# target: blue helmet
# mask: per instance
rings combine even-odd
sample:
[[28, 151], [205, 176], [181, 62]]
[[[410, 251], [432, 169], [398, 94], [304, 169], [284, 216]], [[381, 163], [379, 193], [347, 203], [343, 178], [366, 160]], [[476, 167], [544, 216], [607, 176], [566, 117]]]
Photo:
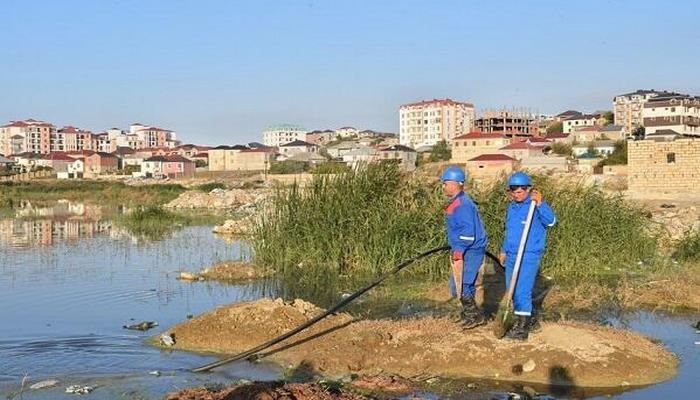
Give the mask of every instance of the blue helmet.
[[510, 177], [508, 181], [508, 186], [518, 186], [522, 185], [526, 186], [530, 186], [532, 185], [530, 177], [526, 174], [522, 172], [518, 171], [518, 172], [513, 173]]
[[459, 167], [455, 166], [451, 166], [445, 169], [440, 178], [442, 182], [448, 181], [465, 182], [466, 178], [464, 171]]

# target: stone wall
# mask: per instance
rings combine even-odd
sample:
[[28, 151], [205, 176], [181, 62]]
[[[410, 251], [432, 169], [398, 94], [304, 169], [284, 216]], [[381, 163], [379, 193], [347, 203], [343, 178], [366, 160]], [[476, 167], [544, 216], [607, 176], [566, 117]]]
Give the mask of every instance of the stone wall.
[[686, 193], [691, 194], [700, 194], [700, 139], [689, 138], [670, 141], [656, 141], [652, 140], [632, 141], [628, 142], [628, 184], [630, 192]]

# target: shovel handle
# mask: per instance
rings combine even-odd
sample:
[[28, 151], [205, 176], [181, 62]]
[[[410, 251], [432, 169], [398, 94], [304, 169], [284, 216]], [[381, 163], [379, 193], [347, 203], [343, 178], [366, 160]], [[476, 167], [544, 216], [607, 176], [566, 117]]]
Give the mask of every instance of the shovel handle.
[[521, 237], [513, 271], [511, 276], [510, 283], [507, 295], [508, 304], [511, 305], [514, 291], [518, 277], [521, 264], [525, 248], [536, 205], [531, 199], [525, 224]]

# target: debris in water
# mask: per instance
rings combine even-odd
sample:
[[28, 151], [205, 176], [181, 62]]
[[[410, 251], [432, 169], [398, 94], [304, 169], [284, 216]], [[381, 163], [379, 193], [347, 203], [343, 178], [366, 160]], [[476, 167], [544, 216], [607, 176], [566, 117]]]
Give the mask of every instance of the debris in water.
[[164, 345], [168, 347], [170, 347], [174, 345], [175, 344], [175, 340], [174, 335], [165, 333], [160, 336], [160, 342]]
[[157, 322], [153, 321], [143, 321], [137, 324], [125, 325], [123, 325], [123, 329], [146, 331], [155, 327], [159, 326]]
[[525, 364], [523, 364], [522, 368], [524, 372], [531, 372], [535, 369], [536, 365], [536, 364], [533, 359], [529, 359]]
[[195, 316], [192, 314], [187, 314], [186, 317], [187, 319], [191, 319]]
[[49, 388], [55, 386], [59, 383], [59, 381], [54, 379], [49, 379], [51, 380], [45, 380], [32, 384], [29, 388], [34, 390], [38, 389]]
[[694, 326], [695, 330], [696, 328], [696, 333], [700, 333], [700, 321], [698, 321]]
[[522, 396], [520, 394], [512, 392], [508, 392], [507, 395], [508, 400], [518, 400], [522, 399]]
[[160, 376], [161, 374], [161, 372], [157, 370], [154, 370], [149, 372], [149, 375]]
[[184, 271], [180, 272], [178, 279], [182, 280], [195, 281], [200, 280], [204, 280], [204, 278], [195, 273]]
[[65, 391], [66, 393], [73, 394], [78, 394], [80, 395], [87, 394], [93, 391], [94, 389], [93, 387], [85, 385], [86, 386], [76, 385], [72, 385], [68, 387], [67, 387]]
[[700, 345], [700, 341], [695, 341], [694, 344], [696, 345]]

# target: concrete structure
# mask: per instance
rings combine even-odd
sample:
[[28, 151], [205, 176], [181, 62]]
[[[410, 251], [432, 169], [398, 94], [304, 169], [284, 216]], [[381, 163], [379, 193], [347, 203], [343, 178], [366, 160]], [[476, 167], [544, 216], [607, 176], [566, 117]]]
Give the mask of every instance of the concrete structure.
[[594, 157], [582, 157], [577, 159], [574, 166], [574, 170], [579, 173], [590, 175], [595, 173], [599, 170], [602, 174], [602, 168], [598, 167], [598, 165], [602, 160], [602, 158], [593, 156]]
[[645, 130], [645, 134], [652, 134], [659, 130], [671, 129], [683, 135], [700, 137], [700, 97], [677, 94], [666, 94], [659, 95], [649, 100], [644, 104], [642, 113]]
[[305, 141], [319, 146], [322, 146], [336, 138], [336, 133], [332, 130], [315, 130], [306, 134]]
[[509, 175], [518, 165], [517, 160], [504, 154], [483, 154], [466, 161], [466, 169], [470, 176], [478, 179], [489, 178], [494, 178], [503, 175]]
[[692, 138], [654, 140], [650, 139], [628, 142], [628, 187], [630, 191], [642, 193], [676, 193], [680, 195], [700, 195], [700, 138]]
[[432, 145], [443, 140], [452, 143], [453, 138], [465, 132], [473, 130], [475, 116], [473, 104], [454, 101], [450, 99], [438, 100], [439, 99], [401, 105], [399, 109], [399, 143], [414, 148], [425, 145]]
[[283, 124], [281, 125], [272, 126], [263, 131], [263, 143], [265, 146], [276, 147], [298, 140], [305, 140], [307, 131], [303, 127], [289, 124]]
[[565, 172], [569, 170], [568, 158], [564, 156], [550, 155], [546, 156], [541, 154], [533, 157], [523, 158], [520, 162], [521, 168], [539, 172], [550, 172], [554, 171], [559, 172]]
[[272, 147], [249, 148], [244, 146], [237, 145], [235, 146], [218, 146], [208, 151], [208, 167], [209, 171], [267, 171], [276, 154], [276, 149]]
[[568, 118], [562, 121], [563, 123], [563, 133], [567, 134], [572, 132], [579, 128], [587, 126], [602, 126], [605, 124], [606, 120], [602, 114], [581, 114], [583, 115], [573, 116]]
[[209, 160], [208, 169], [210, 171], [227, 171], [234, 170], [234, 163], [235, 155], [241, 151], [247, 149], [247, 146], [237, 145], [232, 146], [222, 145], [213, 148], [208, 151], [208, 162]]
[[493, 153], [498, 153], [498, 149], [510, 144], [512, 140], [504, 135], [493, 133], [487, 134], [479, 132], [472, 132], [464, 135], [457, 136], [453, 141], [451, 162], [456, 163], [464, 164], [470, 159], [482, 154]]
[[657, 91], [653, 90], [641, 90], [616, 96], [613, 99], [614, 124], [623, 126], [625, 132], [629, 134], [639, 127], [643, 126], [643, 108], [647, 101], [660, 95], [672, 95], [676, 93], [664, 91]]
[[511, 136], [529, 136], [535, 133], [533, 131], [536, 126], [534, 115], [528, 111], [521, 109], [514, 109], [510, 110], [504, 109], [499, 110], [484, 110], [481, 114], [475, 121], [474, 125], [474, 129], [485, 133], [502, 133]]

